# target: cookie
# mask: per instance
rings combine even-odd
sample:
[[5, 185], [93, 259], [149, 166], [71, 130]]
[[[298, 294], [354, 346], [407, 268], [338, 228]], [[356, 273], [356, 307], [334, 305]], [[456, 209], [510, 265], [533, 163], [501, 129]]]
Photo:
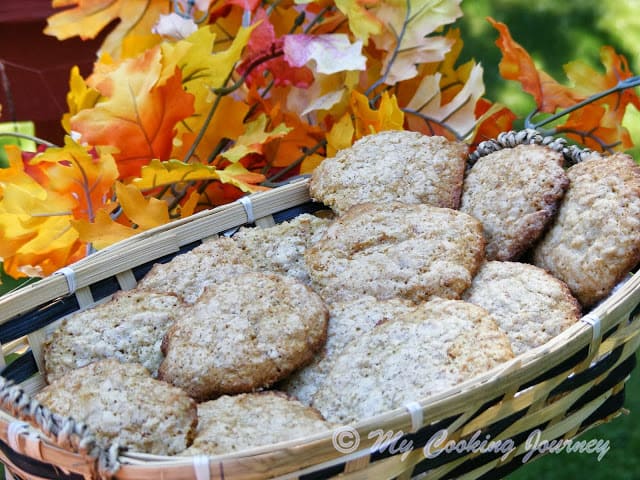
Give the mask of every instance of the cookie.
[[629, 155], [618, 153], [608, 157], [594, 155], [570, 168], [567, 173], [571, 182], [553, 225], [535, 249], [532, 262], [566, 283], [583, 307], [589, 307], [606, 297], [631, 269], [640, 262], [640, 168]]
[[329, 302], [353, 300], [362, 295], [370, 295], [380, 300], [401, 296], [417, 303], [435, 296], [457, 299], [469, 285], [483, 258], [484, 241], [480, 222], [468, 215], [458, 211], [424, 205], [410, 205], [393, 202], [385, 204], [363, 204], [353, 207], [330, 226], [321, 240], [307, 250], [305, 257], [314, 288]]
[[274, 444], [321, 433], [332, 428], [331, 424], [325, 421], [316, 410], [306, 406], [280, 392], [270, 391], [264, 392], [225, 396], [198, 405], [198, 429], [192, 446], [182, 453], [182, 455], [216, 455], [232, 453], [252, 448]]
[[334, 357], [340, 353], [346, 344], [356, 339], [379, 324], [409, 313], [415, 309], [415, 305], [408, 301], [400, 299], [392, 299], [380, 301], [370, 296], [364, 296], [354, 301], [333, 303], [329, 307], [330, 314], [328, 328], [327, 340], [325, 346], [309, 365], [295, 372], [280, 385], [282, 389], [305, 404], [310, 405], [313, 396], [329, 371]]
[[204, 290], [206, 286], [222, 282], [236, 275], [252, 271], [252, 263], [232, 239], [221, 237], [206, 242], [186, 253], [176, 256], [168, 263], [154, 265], [138, 284], [137, 289], [141, 290], [177, 294], [186, 302], [190, 304], [194, 303]]
[[410, 204], [421, 203], [439, 207], [458, 208], [466, 161], [467, 145], [450, 141], [440, 136], [427, 136], [417, 132], [405, 131], [385, 131], [363, 137], [348, 148], [341, 150], [332, 158], [325, 159], [313, 172], [310, 183], [310, 194], [312, 198], [323, 203], [339, 214], [346, 212], [351, 206], [362, 203], [397, 201]]
[[492, 261], [484, 263], [470, 287], [463, 295], [463, 299], [486, 309], [495, 319], [498, 325], [509, 337], [515, 356], [544, 344], [580, 319], [580, 306], [565, 284], [543, 270], [535, 266], [521, 263]]
[[290, 221], [267, 228], [253, 228], [243, 227], [232, 237], [245, 254], [252, 262], [253, 268], [259, 271], [269, 271], [291, 276], [303, 282], [308, 284], [310, 281], [303, 255], [308, 247], [318, 241], [330, 223], [331, 219], [321, 218], [308, 214], [302, 214]]
[[483, 157], [470, 169], [465, 178], [460, 209], [481, 221], [486, 241], [486, 259], [491, 260], [516, 260], [536, 241], [552, 221], [562, 197], [569, 184], [569, 180], [562, 167], [563, 155], [541, 145], [520, 145], [513, 148], [503, 149]]
[[63, 320], [61, 324], [45, 342], [43, 351], [46, 377], [49, 383], [67, 372], [101, 359], [112, 358], [124, 363], [140, 363], [155, 376], [162, 359], [160, 347], [164, 335], [176, 319], [181, 315], [184, 304], [174, 295], [137, 291], [129, 291], [116, 293], [112, 299], [93, 308], [75, 313]]
[[174, 455], [180, 453], [190, 445], [195, 434], [197, 419], [196, 403], [181, 390], [152, 378], [147, 370], [139, 364], [124, 364], [108, 358], [67, 373], [40, 391], [34, 398], [54, 412], [88, 424], [103, 448], [115, 442], [134, 451], [162, 455]]
[[509, 341], [488, 312], [480, 307], [458, 300], [435, 299], [419, 305], [414, 312], [378, 326], [347, 345], [336, 359], [329, 373], [315, 395], [312, 404], [328, 421], [342, 424], [353, 423], [401, 407], [408, 402], [417, 401], [450, 388], [459, 383], [489, 370], [513, 357]]
[[165, 358], [159, 369], [159, 378], [182, 388], [191, 396], [199, 401], [211, 399], [224, 394], [246, 393], [268, 387], [309, 362], [326, 341], [328, 312], [321, 299], [306, 286], [291, 278], [279, 275], [254, 272], [235, 276], [224, 283], [206, 288], [202, 296], [167, 332], [162, 346]]

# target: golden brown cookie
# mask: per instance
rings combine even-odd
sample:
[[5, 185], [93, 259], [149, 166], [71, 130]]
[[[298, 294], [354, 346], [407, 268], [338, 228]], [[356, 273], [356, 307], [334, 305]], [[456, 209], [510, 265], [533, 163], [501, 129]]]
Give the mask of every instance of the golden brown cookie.
[[324, 432], [332, 428], [315, 409], [306, 406], [280, 392], [270, 391], [264, 392], [225, 396], [198, 405], [198, 429], [192, 446], [181, 455], [217, 455], [236, 452], [248, 449], [287, 441]]
[[330, 226], [321, 240], [305, 252], [305, 257], [314, 288], [329, 302], [353, 300], [363, 295], [371, 295], [381, 300], [402, 296], [417, 303], [435, 296], [457, 299], [469, 285], [483, 258], [484, 241], [480, 222], [468, 215], [458, 211], [424, 205], [410, 205], [394, 202], [383, 204], [363, 204], [353, 207]]
[[640, 168], [629, 155], [618, 153], [608, 157], [594, 155], [588, 159], [571, 167], [567, 172], [571, 182], [552, 228], [548, 231], [534, 251], [533, 260], [536, 265], [548, 271], [566, 283], [583, 306], [588, 307], [605, 298], [630, 270], [640, 262]]
[[206, 288], [202, 296], [168, 332], [162, 345], [165, 358], [159, 369], [159, 378], [182, 388], [195, 399], [202, 401], [226, 394], [251, 392], [265, 388], [287, 376], [310, 361], [326, 340], [328, 312], [321, 299], [305, 285], [291, 278], [280, 275], [255, 272], [236, 276], [221, 284]]
[[164, 382], [153, 379], [145, 368], [138, 364], [124, 364], [112, 359], [99, 361], [65, 374], [38, 393], [36, 399], [55, 413], [65, 416], [70, 416], [76, 420], [88, 424], [100, 443], [104, 448], [116, 442], [135, 451], [163, 455], [172, 455], [180, 453], [190, 445], [195, 433], [197, 421], [196, 404], [183, 391]]
[[101, 359], [114, 358], [123, 363], [140, 363], [155, 376], [162, 359], [160, 347], [164, 335], [175, 320], [181, 316], [184, 303], [175, 295], [136, 291], [127, 291], [116, 293], [111, 300], [86, 310], [75, 313], [65, 318], [44, 344], [44, 359], [46, 376], [49, 382], [58, 378], [65, 373]]
[[393, 130], [369, 135], [362, 138], [349, 148], [339, 151], [334, 158], [325, 159], [313, 172], [310, 184], [311, 197], [330, 207], [338, 214], [344, 213], [353, 205], [370, 202], [385, 202], [422, 203], [440, 207], [458, 208], [466, 160], [467, 148], [465, 144], [451, 141], [439, 136], [427, 136], [417, 132]]
[[331, 222], [331, 219], [321, 218], [308, 214], [302, 214], [288, 222], [284, 222], [268, 228], [256, 228], [243, 227], [232, 237], [245, 254], [252, 262], [254, 268], [259, 271], [269, 271], [291, 276], [307, 284], [310, 282], [304, 258], [304, 253], [308, 247], [317, 242]]
[[482, 307], [492, 314], [498, 325], [509, 336], [515, 356], [544, 344], [580, 319], [580, 306], [565, 284], [543, 270], [532, 265], [514, 262], [502, 262], [494, 261], [485, 263], [474, 278], [472, 285], [463, 295], [464, 300]]
[[221, 237], [203, 243], [189, 252], [175, 256], [170, 262], [163, 264], [156, 264], [138, 283], [137, 290], [170, 293], [180, 296], [185, 302], [191, 304], [195, 302], [207, 286], [219, 283], [239, 274], [252, 271], [254, 266], [232, 239]]
[[313, 396], [329, 371], [335, 356], [340, 354], [345, 345], [381, 323], [392, 320], [400, 316], [411, 312], [417, 307], [409, 301], [395, 298], [381, 301], [369, 296], [364, 296], [354, 301], [333, 303], [329, 307], [330, 314], [328, 328], [327, 340], [325, 346], [309, 365], [295, 372], [280, 385], [282, 389], [306, 405], [310, 405]]
[[464, 183], [460, 209], [481, 221], [486, 241], [486, 259], [491, 260], [517, 260], [539, 238], [553, 218], [569, 181], [562, 167], [563, 156], [547, 147], [536, 145], [520, 145], [513, 148], [506, 148], [482, 157], [467, 174]]
[[435, 299], [418, 306], [414, 312], [378, 326], [347, 345], [336, 358], [329, 373], [315, 395], [312, 404], [329, 421], [343, 424], [357, 422], [402, 406], [406, 403], [421, 400], [489, 370], [513, 357], [509, 341], [488, 312], [480, 307], [458, 300]]

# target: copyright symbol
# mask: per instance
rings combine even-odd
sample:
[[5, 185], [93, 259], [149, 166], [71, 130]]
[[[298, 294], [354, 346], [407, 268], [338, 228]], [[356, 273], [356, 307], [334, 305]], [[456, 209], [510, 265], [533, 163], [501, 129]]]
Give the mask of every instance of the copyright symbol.
[[347, 454], [354, 452], [358, 448], [360, 441], [360, 437], [357, 430], [349, 426], [345, 426], [334, 430], [332, 440], [334, 448], [340, 453]]

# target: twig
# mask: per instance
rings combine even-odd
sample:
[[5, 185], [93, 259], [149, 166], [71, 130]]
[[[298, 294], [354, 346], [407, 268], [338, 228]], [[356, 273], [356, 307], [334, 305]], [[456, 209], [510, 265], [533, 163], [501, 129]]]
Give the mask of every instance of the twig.
[[[386, 81], [395, 60], [400, 52], [400, 47], [410, 21], [411, 11], [411, 7], [410, 0], [406, 0], [406, 12], [405, 17], [400, 34], [393, 32], [396, 38], [397, 43], [385, 70], [383, 74], [364, 92], [365, 96], [369, 96], [375, 89]], [[370, 100], [370, 106], [373, 107], [378, 97], [378, 95]]]
[[322, 148], [326, 146], [328, 140], [324, 139], [309, 149], [305, 149], [304, 154], [299, 157], [293, 162], [260, 184], [263, 186], [269, 187], [273, 187], [278, 186], [273, 182], [285, 175], [298, 166], [307, 158], [311, 155], [315, 153]]
[[435, 124], [441, 127], [452, 134], [456, 140], [461, 140], [465, 138], [456, 132], [453, 128], [449, 126], [445, 123], [434, 118], [428, 116], [418, 111], [411, 109], [405, 108], [400, 109], [406, 113], [417, 116], [426, 122], [433, 134], [434, 132], [430, 124]]
[[58, 147], [58, 146], [46, 140], [30, 135], [17, 132], [0, 132], [0, 137], [4, 136], [13, 137], [19, 138], [32, 141], [38, 144], [43, 145], [47, 147]]

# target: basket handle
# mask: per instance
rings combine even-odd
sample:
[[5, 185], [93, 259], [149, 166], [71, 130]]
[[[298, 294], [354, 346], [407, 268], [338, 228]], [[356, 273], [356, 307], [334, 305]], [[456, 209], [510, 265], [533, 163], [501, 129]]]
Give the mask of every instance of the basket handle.
[[526, 129], [518, 131], [501, 132], [496, 139], [491, 139], [480, 143], [475, 151], [468, 156], [468, 165], [471, 167], [482, 157], [494, 152], [507, 148], [513, 148], [519, 145], [523, 145], [532, 144], [545, 146], [562, 154], [567, 162], [571, 164], [579, 163], [595, 152], [587, 148], [581, 148], [575, 145], [568, 145], [564, 138], [551, 136], [544, 136], [535, 129]]
[[[118, 457], [120, 449], [117, 443], [106, 449], [100, 446], [86, 424], [76, 421], [70, 417], [65, 417], [52, 412], [29, 395], [11, 381], [0, 376], [0, 407], [18, 420], [7, 423], [7, 435], [10, 447], [16, 452], [38, 460], [43, 461], [40, 448], [43, 442], [38, 433], [28, 432], [25, 421], [35, 427], [58, 447], [82, 457], [92, 466], [97, 478], [102, 479], [111, 479], [119, 467]], [[24, 448], [20, 447], [19, 437], [27, 435], [27, 439], [23, 442]]]

